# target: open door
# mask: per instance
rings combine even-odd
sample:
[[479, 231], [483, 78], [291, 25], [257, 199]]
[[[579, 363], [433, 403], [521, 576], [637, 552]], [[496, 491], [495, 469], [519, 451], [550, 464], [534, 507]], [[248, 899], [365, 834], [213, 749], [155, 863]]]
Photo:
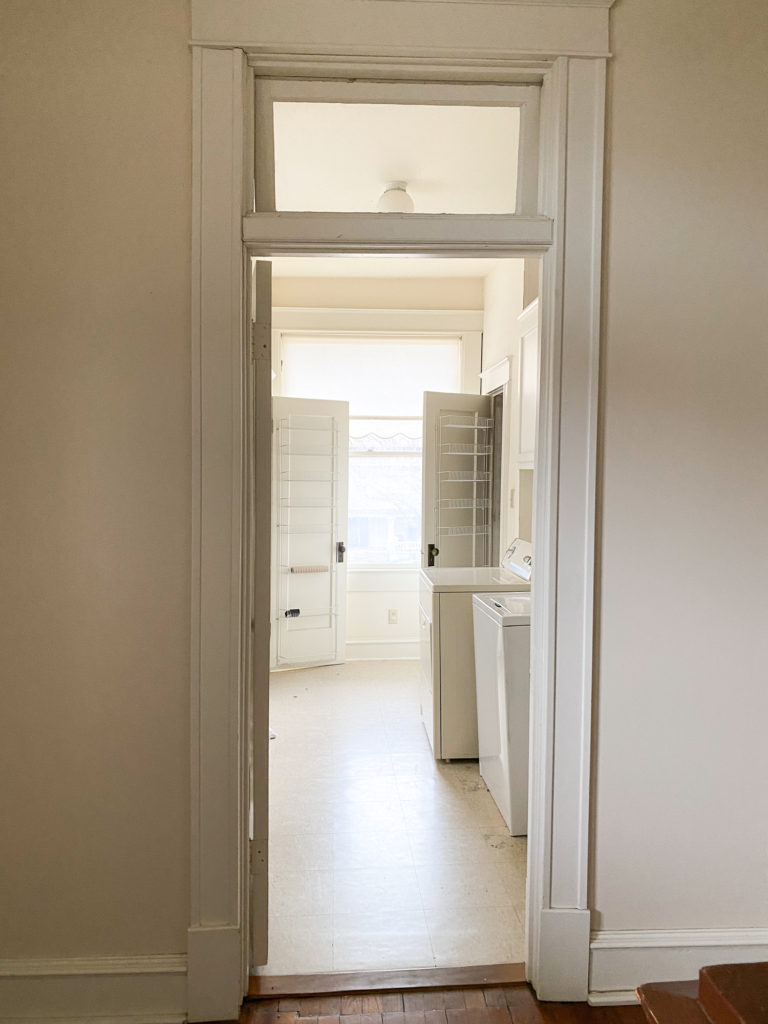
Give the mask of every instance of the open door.
[[463, 566], [485, 566], [491, 564], [492, 499], [493, 491], [493, 423], [490, 397], [481, 395], [424, 392], [424, 431], [422, 477], [422, 566], [458, 567]]
[[346, 624], [346, 557], [349, 442], [349, 406], [347, 402], [292, 398], [273, 398], [272, 545], [272, 618], [271, 653], [273, 669], [342, 663], [344, 659]]
[[251, 297], [251, 346], [245, 374], [247, 418], [253, 429], [247, 432], [245, 440], [245, 483], [246, 489], [243, 563], [246, 567], [243, 633], [245, 637], [245, 677], [249, 682], [247, 690], [248, 751], [249, 765], [248, 807], [249, 837], [248, 862], [249, 967], [266, 964], [268, 951], [268, 912], [269, 676], [269, 622], [270, 602], [268, 581], [270, 568], [271, 392], [271, 263], [258, 261], [254, 264]]

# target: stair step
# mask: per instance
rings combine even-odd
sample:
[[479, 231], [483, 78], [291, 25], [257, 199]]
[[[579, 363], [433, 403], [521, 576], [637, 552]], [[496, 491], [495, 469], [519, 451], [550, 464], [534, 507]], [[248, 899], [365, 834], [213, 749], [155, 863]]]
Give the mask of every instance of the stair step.
[[748, 963], [720, 965], [703, 968], [700, 973], [698, 1000], [713, 1024], [764, 1024], [768, 1019], [768, 963]]
[[712, 1024], [698, 1003], [698, 981], [643, 984], [637, 991], [640, 1003], [650, 1024]]

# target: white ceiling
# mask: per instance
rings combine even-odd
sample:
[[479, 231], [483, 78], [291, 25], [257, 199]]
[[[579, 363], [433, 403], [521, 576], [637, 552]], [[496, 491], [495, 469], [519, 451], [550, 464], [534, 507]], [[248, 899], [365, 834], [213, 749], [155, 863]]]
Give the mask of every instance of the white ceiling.
[[501, 261], [497, 259], [468, 258], [378, 257], [272, 257], [273, 277], [286, 278], [483, 278]]
[[519, 109], [514, 107], [282, 102], [274, 104], [275, 168], [276, 209], [282, 210], [359, 212], [376, 210], [376, 202], [390, 180], [405, 180], [418, 213], [512, 213], [515, 209], [519, 124]]

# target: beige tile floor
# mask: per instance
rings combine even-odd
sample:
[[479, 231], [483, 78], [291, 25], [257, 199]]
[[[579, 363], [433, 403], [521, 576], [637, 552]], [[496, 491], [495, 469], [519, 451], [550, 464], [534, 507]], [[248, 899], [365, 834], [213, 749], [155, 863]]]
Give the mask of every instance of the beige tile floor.
[[342, 666], [277, 673], [272, 676], [270, 721], [278, 736], [270, 744], [270, 960], [261, 973], [278, 974], [457, 966], [523, 961], [526, 840], [511, 838], [474, 762], [439, 763], [434, 760], [418, 714], [418, 662], [391, 662], [352, 662]]

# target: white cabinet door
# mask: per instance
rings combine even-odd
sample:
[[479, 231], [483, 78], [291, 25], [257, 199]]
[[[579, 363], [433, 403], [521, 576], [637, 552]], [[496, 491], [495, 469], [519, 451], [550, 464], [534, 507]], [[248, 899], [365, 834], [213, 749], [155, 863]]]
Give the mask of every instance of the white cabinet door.
[[422, 481], [422, 566], [436, 565], [442, 567], [490, 565], [491, 546], [492, 462], [493, 426], [490, 397], [477, 395], [424, 392], [424, 429]]
[[348, 403], [294, 398], [273, 398], [273, 451], [272, 638], [272, 667], [295, 667], [341, 663], [344, 659], [346, 606], [346, 546], [347, 528], [349, 423]]
[[519, 440], [518, 465], [528, 468], [533, 468], [535, 451], [538, 398], [539, 333], [536, 308], [527, 315], [525, 324], [521, 321], [523, 329], [520, 344], [519, 387]]

